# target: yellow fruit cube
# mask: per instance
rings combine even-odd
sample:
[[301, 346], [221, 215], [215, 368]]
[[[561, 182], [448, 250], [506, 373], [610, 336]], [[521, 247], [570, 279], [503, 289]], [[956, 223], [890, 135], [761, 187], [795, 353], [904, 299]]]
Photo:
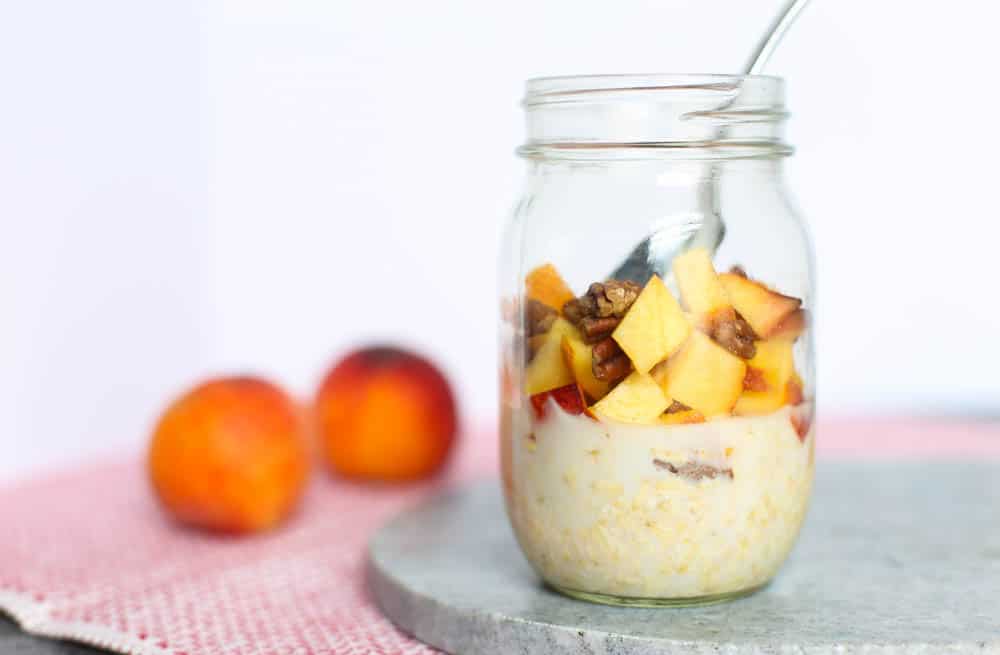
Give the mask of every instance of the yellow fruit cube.
[[562, 337], [561, 344], [563, 356], [567, 365], [572, 371], [577, 383], [593, 401], [599, 400], [605, 396], [609, 389], [609, 384], [596, 378], [593, 372], [593, 360], [592, 347], [584, 342], [577, 334], [567, 334]]
[[658, 419], [672, 402], [663, 392], [659, 385], [647, 374], [635, 371], [622, 381], [591, 409], [599, 418], [606, 418], [622, 422], [650, 424], [656, 423]]
[[780, 324], [800, 307], [802, 300], [778, 293], [757, 282], [733, 273], [725, 273], [718, 276], [733, 307], [747, 322], [758, 336], [763, 339], [768, 339]]
[[548, 263], [534, 269], [526, 276], [525, 281], [527, 297], [538, 301], [560, 312], [564, 304], [575, 297], [572, 291], [552, 264]]
[[793, 406], [801, 404], [804, 400], [804, 382], [797, 372], [793, 372], [791, 378], [786, 386], [786, 403]]
[[562, 353], [562, 337], [568, 335], [574, 335], [579, 338], [578, 332], [569, 322], [561, 318], [557, 318], [548, 332], [544, 334], [532, 359], [525, 370], [525, 391], [528, 395], [532, 395], [567, 385], [573, 383], [575, 379], [573, 373], [566, 363]]
[[694, 248], [685, 252], [674, 259], [672, 268], [685, 306], [691, 312], [702, 327], [708, 327], [719, 315], [729, 317], [732, 313], [732, 305], [712, 263], [711, 256], [705, 248]]
[[691, 327], [679, 304], [660, 278], [654, 274], [647, 283], [611, 336], [631, 360], [636, 370], [645, 373], [678, 350], [690, 334]]
[[700, 331], [694, 331], [679, 352], [669, 359], [662, 373], [663, 389], [665, 395], [699, 412], [706, 418], [727, 414], [731, 411], [741, 394], [746, 370], [746, 362], [717, 344]]
[[659, 418], [659, 423], [665, 425], [679, 425], [686, 424], [701, 423], [705, 421], [705, 417], [695, 410], [683, 410], [676, 412], [662, 414]]
[[794, 373], [793, 342], [789, 340], [772, 340], [756, 342], [756, 355], [747, 362], [747, 366], [757, 372], [759, 377], [764, 383], [764, 391], [744, 391], [739, 398], [733, 410], [733, 414], [745, 416], [771, 413], [786, 404], [788, 397], [788, 387]]
[[809, 318], [806, 309], [800, 308], [790, 313], [777, 324], [768, 336], [769, 339], [784, 339], [793, 341], [803, 334], [809, 323]]
[[747, 361], [747, 366], [760, 370], [768, 389], [784, 389], [794, 370], [793, 359], [793, 342], [786, 340], [770, 340], [756, 342], [756, 353], [754, 357]]

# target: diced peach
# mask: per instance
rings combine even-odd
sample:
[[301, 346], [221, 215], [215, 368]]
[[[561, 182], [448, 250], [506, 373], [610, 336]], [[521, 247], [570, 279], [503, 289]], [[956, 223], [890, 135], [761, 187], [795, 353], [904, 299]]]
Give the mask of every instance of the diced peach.
[[591, 408], [598, 417], [629, 423], [640, 423], [649, 424], [656, 423], [671, 402], [657, 383], [647, 374], [635, 371], [613, 389], [600, 401]]
[[659, 418], [659, 423], [666, 425], [676, 425], [700, 423], [705, 422], [705, 417], [700, 413], [694, 410], [681, 410], [683, 411], [662, 414]]
[[793, 343], [786, 340], [757, 341], [755, 356], [747, 362], [748, 367], [761, 371], [768, 390], [783, 391], [787, 383], [791, 378], [794, 371], [793, 362]]
[[573, 415], [582, 414], [586, 408], [586, 403], [581, 388], [575, 383], [531, 396], [531, 403], [536, 417], [540, 420], [546, 418], [548, 403], [550, 398], [567, 413]]
[[744, 391], [761, 392], [769, 390], [763, 372], [759, 369], [748, 366], [744, 379], [743, 387]]
[[691, 327], [679, 304], [658, 276], [654, 275], [649, 280], [612, 335], [614, 339], [631, 360], [636, 370], [644, 373], [649, 371], [659, 362], [664, 360], [679, 349], [690, 333]]
[[548, 263], [531, 270], [526, 277], [525, 281], [527, 297], [538, 301], [560, 312], [564, 304], [575, 297], [572, 291], [552, 264]]
[[786, 404], [788, 384], [794, 371], [793, 364], [792, 342], [787, 340], [771, 340], [756, 342], [756, 355], [747, 362], [748, 371], [756, 372], [754, 376], [758, 377], [762, 384], [751, 390], [744, 390], [733, 409], [734, 414], [744, 416], [766, 414], [774, 411]]
[[797, 407], [792, 410], [790, 417], [790, 421], [799, 438], [800, 442], [804, 443], [809, 432], [814, 418], [812, 407]]
[[564, 360], [561, 347], [562, 337], [568, 334], [578, 336], [576, 329], [565, 319], [557, 318], [550, 329], [545, 335], [537, 351], [525, 371], [525, 392], [529, 395], [533, 395], [568, 385], [573, 383], [575, 379], [573, 373]]
[[793, 406], [799, 405], [803, 402], [804, 398], [803, 382], [798, 373], [794, 372], [788, 381], [786, 387], [786, 403]]
[[762, 284], [733, 273], [726, 273], [718, 276], [732, 305], [753, 329], [757, 336], [763, 339], [770, 338], [782, 321], [799, 308], [801, 304], [801, 299], [783, 295], [766, 287]]
[[694, 248], [678, 256], [673, 262], [673, 271], [685, 306], [695, 317], [700, 327], [706, 329], [718, 318], [732, 318], [733, 308], [729, 298], [712, 263], [711, 256], [705, 248]]
[[782, 339], [793, 341], [797, 339], [805, 330], [808, 325], [808, 315], [805, 309], [800, 307], [789, 314], [774, 327], [768, 339]]
[[730, 413], [740, 396], [746, 371], [746, 363], [717, 344], [700, 331], [693, 331], [679, 352], [668, 360], [662, 374], [663, 388], [665, 395], [699, 412], [707, 418]]
[[608, 382], [596, 379], [593, 372], [593, 358], [592, 347], [584, 342], [579, 336], [572, 334], [567, 334], [562, 337], [561, 347], [564, 359], [567, 365], [572, 371], [577, 383], [593, 401], [599, 400], [605, 396], [610, 388]]
[[744, 392], [739, 398], [733, 409], [733, 414], [739, 416], [755, 416], [769, 414], [784, 406], [784, 393], [764, 392]]

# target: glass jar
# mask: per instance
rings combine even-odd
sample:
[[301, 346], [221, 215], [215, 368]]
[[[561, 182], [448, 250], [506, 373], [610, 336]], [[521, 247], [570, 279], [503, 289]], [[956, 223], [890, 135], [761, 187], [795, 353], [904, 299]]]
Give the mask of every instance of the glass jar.
[[653, 606], [713, 602], [750, 593], [768, 583], [789, 554], [805, 515], [812, 486], [814, 369], [811, 322], [814, 292], [810, 243], [782, 180], [782, 162], [792, 151], [782, 140], [783, 81], [775, 77], [702, 75], [552, 77], [528, 81], [526, 100], [528, 140], [518, 152], [529, 164], [524, 191], [506, 231], [501, 251], [501, 378], [500, 435], [503, 484], [510, 521], [526, 557], [548, 585], [573, 597], [614, 604]]

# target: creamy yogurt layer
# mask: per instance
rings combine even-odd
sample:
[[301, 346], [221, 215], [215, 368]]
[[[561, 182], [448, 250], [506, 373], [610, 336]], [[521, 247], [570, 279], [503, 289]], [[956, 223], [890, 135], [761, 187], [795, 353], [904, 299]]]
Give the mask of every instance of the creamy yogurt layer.
[[634, 598], [691, 598], [736, 592], [761, 586], [774, 575], [791, 550], [805, 515], [813, 479], [813, 427], [801, 439], [792, 420], [797, 408], [786, 406], [766, 416], [722, 418], [690, 425], [638, 425], [596, 420], [562, 411], [552, 403], [543, 420], [534, 420], [526, 414], [508, 417], [510, 441], [504, 444], [509, 514], [516, 534], [528, 557], [544, 579], [563, 589]]

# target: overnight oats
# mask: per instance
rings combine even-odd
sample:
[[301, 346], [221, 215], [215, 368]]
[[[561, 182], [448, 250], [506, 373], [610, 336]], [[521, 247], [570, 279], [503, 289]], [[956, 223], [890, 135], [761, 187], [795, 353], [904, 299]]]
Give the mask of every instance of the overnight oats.
[[520, 386], [506, 390], [501, 432], [505, 491], [510, 519], [522, 550], [544, 580], [562, 592], [585, 599], [622, 604], [664, 605], [714, 601], [751, 592], [769, 582], [789, 554], [805, 516], [813, 478], [812, 404], [804, 395], [803, 381], [796, 369], [796, 344], [806, 329], [808, 316], [799, 299], [779, 293], [738, 267], [718, 274], [706, 249], [695, 247], [674, 258], [668, 278], [676, 293], [655, 273], [642, 285], [612, 278], [593, 284], [578, 298], [551, 264], [539, 266], [526, 275], [521, 316], [524, 364], [520, 375], [506, 374], [504, 384]]
[[712, 602], [747, 594], [769, 583], [789, 555], [806, 514], [813, 478], [815, 372], [813, 348], [814, 285], [810, 241], [783, 176], [783, 162], [793, 151], [783, 140], [784, 82], [775, 76], [657, 75], [569, 76], [529, 80], [524, 101], [528, 139], [518, 150], [528, 169], [524, 187], [503, 236], [499, 260], [500, 332], [500, 451], [507, 511], [522, 551], [543, 580], [555, 589], [578, 598], [620, 605], [668, 606]]

